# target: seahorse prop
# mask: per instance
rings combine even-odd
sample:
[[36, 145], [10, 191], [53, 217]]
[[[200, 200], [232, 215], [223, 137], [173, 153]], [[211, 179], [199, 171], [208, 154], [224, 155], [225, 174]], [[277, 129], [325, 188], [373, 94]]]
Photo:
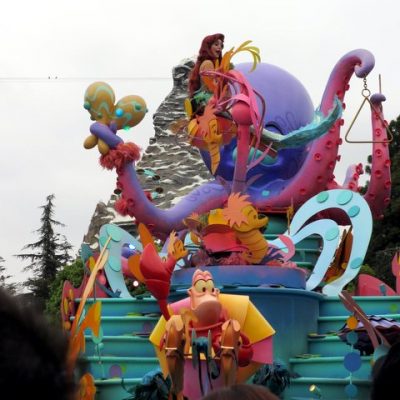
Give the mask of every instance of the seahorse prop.
[[259, 218], [257, 210], [253, 206], [248, 200], [249, 196], [238, 193], [233, 193], [228, 197], [227, 207], [223, 209], [223, 217], [227, 220], [230, 227], [234, 229], [237, 237], [243, 245], [249, 249], [244, 254], [244, 258], [251, 264], [257, 264], [265, 257], [268, 247], [268, 243], [262, 234], [259, 229], [265, 226], [268, 222], [268, 217]]

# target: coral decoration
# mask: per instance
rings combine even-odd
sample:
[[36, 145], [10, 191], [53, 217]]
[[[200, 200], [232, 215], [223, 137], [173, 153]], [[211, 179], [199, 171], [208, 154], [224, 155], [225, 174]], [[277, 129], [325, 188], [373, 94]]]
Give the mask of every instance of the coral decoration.
[[67, 331], [71, 329], [72, 325], [70, 319], [75, 313], [75, 296], [72, 284], [68, 281], [64, 281], [63, 290], [61, 298], [61, 313], [63, 324], [63, 329]]
[[96, 392], [96, 388], [93, 376], [89, 373], [85, 373], [81, 378], [79, 382], [79, 400], [94, 400], [95, 398]]
[[134, 143], [129, 142], [127, 143], [121, 143], [117, 145], [116, 149], [112, 149], [106, 154], [101, 156], [100, 160], [100, 164], [105, 168], [111, 170], [114, 168], [116, 168], [117, 173], [121, 173], [123, 167], [127, 164], [138, 161], [140, 158], [140, 148]]
[[252, 55], [253, 59], [253, 65], [251, 71], [255, 70], [256, 66], [261, 60], [259, 48], [254, 46], [247, 46], [253, 41], [249, 40], [242, 43], [236, 50], [232, 48], [223, 55], [220, 66], [221, 71], [226, 72], [231, 68], [231, 61], [234, 55], [238, 54], [240, 52], [247, 51]]
[[227, 205], [222, 212], [224, 217], [232, 228], [234, 225], [239, 226], [243, 223], [247, 222], [247, 219], [243, 212], [243, 209], [252, 204], [249, 200], [249, 195], [243, 195], [239, 193], [234, 193], [229, 196], [228, 200]]
[[105, 242], [102, 250], [92, 270], [89, 278], [87, 282], [78, 307], [70, 332], [70, 337], [68, 359], [68, 364], [70, 369], [73, 369], [78, 356], [80, 352], [85, 350], [85, 342], [84, 333], [85, 329], [90, 328], [93, 332], [95, 336], [99, 336], [101, 308], [101, 302], [98, 301], [91, 306], [87, 312], [83, 320], [81, 322], [81, 317], [88, 297], [93, 290], [93, 289], [98, 272], [103, 269], [108, 257], [108, 252], [107, 247], [111, 240], [111, 236], [109, 236]]
[[133, 216], [134, 214], [133, 212], [135, 204], [134, 200], [130, 198], [121, 197], [116, 201], [114, 206], [116, 211], [120, 214], [124, 216], [128, 215]]
[[[69, 354], [70, 365], [73, 365], [77, 359], [80, 353], [85, 351], [85, 341], [84, 334], [86, 329], [90, 328], [95, 336], [99, 336], [100, 323], [101, 311], [101, 302], [97, 301], [89, 308], [84, 318], [77, 329], [73, 324], [71, 331], [70, 341]], [[75, 322], [79, 318], [78, 314], [75, 315]]]
[[[253, 71], [261, 60], [259, 52], [259, 48], [252, 46], [247, 46], [253, 41], [249, 40], [244, 42], [236, 49], [233, 47], [224, 54], [220, 64], [217, 61], [216, 69], [218, 72], [225, 73], [232, 69], [232, 58], [238, 53], [246, 51], [250, 53], [253, 59], [253, 65], [251, 71]], [[222, 93], [226, 88], [225, 83], [220, 81], [216, 83], [214, 77], [207, 75], [208, 70], [201, 73], [202, 79], [206, 87], [212, 92], [218, 92]]]

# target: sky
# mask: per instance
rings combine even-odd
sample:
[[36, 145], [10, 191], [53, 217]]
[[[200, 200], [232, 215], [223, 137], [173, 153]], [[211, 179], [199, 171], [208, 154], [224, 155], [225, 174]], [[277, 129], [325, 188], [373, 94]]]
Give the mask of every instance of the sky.
[[[103, 170], [98, 163], [98, 153], [94, 150], [85, 150], [82, 144], [88, 134], [91, 122], [88, 113], [83, 108], [83, 97], [88, 84], [105, 79], [114, 89], [117, 99], [132, 93], [145, 98], [149, 111], [142, 123], [121, 135], [126, 140], [133, 141], [144, 149], [153, 135], [152, 116], [172, 88], [171, 70], [182, 60], [196, 55], [203, 37], [218, 32], [225, 33], [225, 48], [237, 46], [247, 39], [260, 49], [262, 61], [279, 66], [297, 77], [308, 91], [316, 108], [319, 104], [329, 75], [335, 64], [345, 53], [358, 48], [364, 48], [374, 53], [376, 64], [367, 81], [372, 93], [378, 92], [378, 74], [382, 75], [382, 92], [387, 98], [384, 108], [386, 120], [390, 120], [400, 115], [400, 81], [398, 77], [400, 54], [397, 49], [400, 32], [400, 6], [394, 0], [330, 0], [266, 0], [228, 1], [206, 0], [195, 2], [176, 0], [115, 0], [111, 1], [95, 0], [27, 0], [8, 2], [2, 1], [2, 22], [0, 26], [0, 103], [1, 126], [0, 187], [0, 221], [2, 228], [0, 254], [14, 281], [23, 281], [27, 275], [21, 271], [26, 264], [14, 257], [25, 244], [35, 242], [38, 237], [32, 232], [40, 226], [41, 207], [50, 193], [55, 195], [55, 219], [67, 225], [57, 231], [67, 236], [77, 252], [98, 201], [107, 202], [115, 186], [116, 173]], [[365, 161], [371, 145], [347, 144], [341, 147], [342, 160], [335, 173], [339, 182], [343, 181], [346, 167], [351, 164]], [[351, 88], [346, 96], [345, 129], [361, 104], [362, 80], [353, 77], [350, 83]], [[352, 138], [368, 140], [371, 130], [369, 113], [365, 108], [352, 129]], [[245, 55], [239, 56], [233, 62], [248, 61]]]

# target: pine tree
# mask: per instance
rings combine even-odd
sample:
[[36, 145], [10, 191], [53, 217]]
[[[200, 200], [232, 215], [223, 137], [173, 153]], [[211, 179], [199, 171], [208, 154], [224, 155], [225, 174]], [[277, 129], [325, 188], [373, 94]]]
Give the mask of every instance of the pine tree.
[[64, 227], [65, 225], [53, 219], [54, 211], [54, 194], [46, 197], [46, 204], [40, 207], [43, 211], [40, 220], [41, 224], [40, 228], [35, 231], [40, 239], [36, 242], [28, 244], [23, 247], [22, 251], [29, 249], [31, 252], [27, 253], [17, 254], [16, 257], [25, 260], [30, 260], [30, 264], [24, 268], [24, 271], [33, 271], [33, 276], [24, 281], [24, 286], [28, 288], [41, 305], [44, 306], [44, 304], [49, 297], [49, 292], [51, 284], [54, 280], [59, 269], [72, 260], [70, 253], [72, 246], [69, 244], [64, 235], [55, 232], [54, 228], [57, 226]]
[[[396, 252], [400, 251], [400, 150], [400, 116], [390, 122], [389, 128], [393, 136], [393, 140], [389, 145], [389, 149], [391, 161], [392, 192], [391, 197], [391, 201], [384, 213], [384, 218], [378, 221], [374, 221], [374, 226], [370, 244], [365, 260], [375, 271], [378, 277], [394, 288], [394, 277], [391, 271], [391, 262]], [[367, 173], [371, 171], [370, 165], [366, 167]], [[371, 156], [369, 156], [367, 161], [371, 162]]]
[[8, 283], [7, 280], [13, 276], [9, 275], [5, 275], [6, 271], [6, 267], [2, 264], [6, 261], [5, 260], [4, 258], [0, 256], [0, 286], [8, 291], [13, 294], [15, 294], [17, 288], [17, 284], [13, 283]]

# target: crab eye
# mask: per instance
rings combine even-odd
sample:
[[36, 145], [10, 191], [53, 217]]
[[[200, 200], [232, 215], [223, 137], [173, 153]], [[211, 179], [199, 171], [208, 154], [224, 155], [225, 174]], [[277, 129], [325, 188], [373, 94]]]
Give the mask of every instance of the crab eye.
[[213, 293], [215, 289], [215, 288], [213, 280], [209, 280], [205, 282], [205, 283], [207, 290]]
[[206, 291], [206, 282], [203, 280], [199, 280], [195, 283], [194, 287], [195, 289], [198, 293], [201, 293]]

